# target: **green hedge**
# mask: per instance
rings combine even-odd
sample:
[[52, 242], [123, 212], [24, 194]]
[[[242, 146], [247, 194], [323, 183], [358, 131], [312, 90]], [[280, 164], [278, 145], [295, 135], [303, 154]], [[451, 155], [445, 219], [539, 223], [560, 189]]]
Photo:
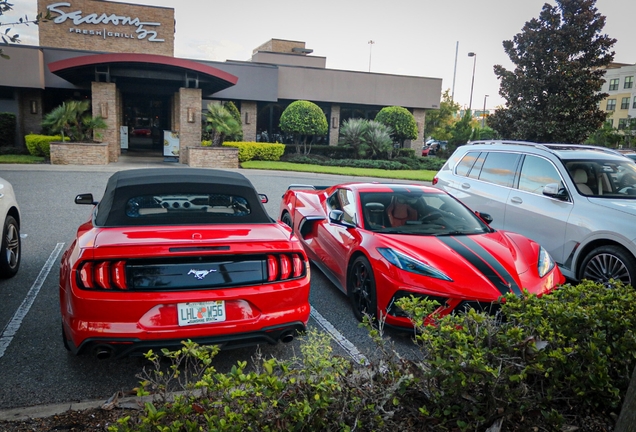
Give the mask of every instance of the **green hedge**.
[[[346, 146], [315, 145], [311, 145], [311, 155], [320, 156], [332, 159], [353, 159], [355, 156], [355, 152], [353, 148]], [[297, 154], [295, 145], [291, 144], [285, 146], [284, 156], [292, 156]]]
[[14, 146], [15, 144], [16, 118], [15, 114], [4, 112], [0, 114], [0, 147], [9, 146]]
[[[50, 159], [50, 143], [63, 140], [60, 135], [54, 136], [33, 134], [25, 135], [25, 140], [27, 148], [30, 154], [34, 156], [39, 156], [47, 158], [45, 159]], [[68, 141], [68, 137], [65, 137], [65, 141]]]
[[[235, 147], [239, 149], [238, 158], [240, 163], [251, 160], [278, 161], [284, 153], [285, 148], [285, 144], [271, 143], [243, 142], [224, 142], [222, 146], [231, 147]], [[202, 146], [211, 146], [211, 141], [202, 141]]]
[[[351, 360], [334, 353], [329, 335], [313, 330], [303, 337], [296, 357], [289, 360], [259, 357], [251, 359], [255, 367], [247, 368], [247, 361], [240, 361], [225, 374], [216, 371], [211, 360], [219, 351], [219, 347], [197, 347], [191, 341], [175, 352], [163, 351], [163, 356], [173, 361], [173, 369], [184, 367], [183, 376], [193, 378], [185, 387], [187, 393], [170, 401], [167, 395], [175, 375], [166, 373], [160, 355], [145, 355], [156, 367], [144, 375], [138, 395], [156, 394], [155, 402], [147, 402], [143, 410], [126, 413], [108, 430], [123, 432], [202, 430], [229, 431], [256, 430], [359, 431], [520, 431], [611, 430], [627, 389], [636, 360], [636, 294], [631, 286], [607, 285], [584, 282], [575, 286], [565, 285], [542, 297], [507, 295], [499, 317], [473, 311], [446, 316], [425, 327], [421, 325], [424, 317], [438, 307], [432, 301], [406, 297], [395, 303], [417, 321], [416, 348], [405, 358], [396, 353], [391, 340], [383, 339], [382, 326], [365, 325], [378, 350], [363, 368], [356, 367]], [[199, 397], [191, 389], [203, 390]], [[503, 421], [498, 428], [490, 428], [499, 421]]]
[[347, 159], [330, 159], [324, 160], [314, 155], [298, 155], [294, 154], [285, 157], [286, 162], [309, 164], [328, 166], [334, 166], [394, 170], [425, 170], [438, 171], [443, 165], [445, 160], [437, 158], [406, 158], [402, 157], [390, 160]]

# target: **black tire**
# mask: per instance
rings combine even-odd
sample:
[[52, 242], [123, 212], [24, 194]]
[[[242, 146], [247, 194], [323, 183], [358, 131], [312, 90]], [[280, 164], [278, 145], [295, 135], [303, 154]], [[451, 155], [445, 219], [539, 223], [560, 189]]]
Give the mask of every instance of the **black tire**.
[[288, 212], [285, 211], [282, 215], [281, 217], [281, 221], [288, 226], [293, 229], [293, 222], [291, 216]]
[[67, 351], [71, 351], [66, 334], [65, 335], [64, 326], [62, 322], [62, 338], [64, 347]]
[[629, 253], [619, 246], [601, 246], [591, 251], [585, 258], [582, 263], [580, 273], [580, 279], [586, 279], [603, 283], [607, 283], [611, 279], [618, 280], [627, 285], [633, 285], [636, 281], [636, 259]]
[[358, 320], [362, 322], [365, 315], [369, 315], [375, 320], [377, 316], [377, 307], [376, 286], [372, 268], [366, 257], [362, 256], [355, 259], [349, 271], [347, 289], [354, 315]]
[[17, 273], [20, 265], [21, 253], [21, 241], [20, 237], [19, 226], [13, 216], [7, 215], [4, 225], [2, 235], [2, 242], [0, 248], [0, 277], [5, 278], [9, 278], [15, 276]]

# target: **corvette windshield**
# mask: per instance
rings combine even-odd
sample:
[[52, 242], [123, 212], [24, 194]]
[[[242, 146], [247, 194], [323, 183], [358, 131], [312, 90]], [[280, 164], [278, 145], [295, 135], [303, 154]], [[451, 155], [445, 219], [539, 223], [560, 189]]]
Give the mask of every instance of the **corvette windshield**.
[[431, 193], [411, 190], [407, 192], [369, 192], [360, 194], [363, 211], [363, 220], [365, 229], [379, 233], [394, 234], [429, 235], [434, 236], [480, 234], [491, 232], [490, 228], [473, 213], [455, 199], [445, 194]]

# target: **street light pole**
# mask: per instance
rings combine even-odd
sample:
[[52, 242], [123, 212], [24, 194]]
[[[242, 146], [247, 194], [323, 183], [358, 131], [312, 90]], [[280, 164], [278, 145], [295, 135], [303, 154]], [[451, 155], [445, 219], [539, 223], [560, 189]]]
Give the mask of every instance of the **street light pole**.
[[486, 114], [486, 100], [489, 96], [490, 95], [485, 95], [484, 100], [484, 104], [482, 114], [482, 130], [484, 127], [485, 120]]
[[476, 60], [477, 54], [473, 52], [469, 52], [468, 55], [469, 57], [473, 57], [474, 59], [473, 69], [471, 85], [469, 108], [470, 111], [472, 108], [472, 104], [473, 92], [474, 84], [475, 72]]
[[369, 73], [371, 69], [371, 59], [372, 45], [376, 43], [372, 40], [369, 40], [368, 43], [370, 47], [369, 58]]

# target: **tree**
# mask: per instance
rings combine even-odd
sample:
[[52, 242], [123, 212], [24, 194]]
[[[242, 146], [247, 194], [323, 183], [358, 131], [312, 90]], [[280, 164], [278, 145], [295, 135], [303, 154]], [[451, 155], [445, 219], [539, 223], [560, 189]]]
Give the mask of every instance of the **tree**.
[[369, 125], [369, 121], [362, 118], [352, 118], [344, 121], [340, 129], [340, 140], [339, 144], [349, 146], [354, 149], [353, 150], [355, 157], [359, 157], [364, 156], [365, 153], [363, 147], [366, 137]]
[[232, 101], [228, 101], [223, 104], [225, 108], [232, 116], [236, 121], [239, 127], [234, 134], [226, 136], [228, 141], [242, 141], [243, 139], [242, 121], [240, 112], [236, 106]]
[[47, 129], [56, 134], [61, 134], [63, 142], [67, 136], [71, 142], [93, 141], [96, 130], [107, 128], [107, 124], [101, 116], [97, 116], [93, 117], [89, 111], [90, 105], [90, 101], [86, 100], [80, 101], [70, 100], [63, 103], [44, 116], [42, 126]]
[[239, 122], [234, 117], [223, 105], [216, 103], [210, 103], [207, 108], [206, 119], [206, 130], [209, 134], [212, 142], [212, 146], [222, 146], [223, 143], [226, 137], [233, 136], [243, 131]]
[[411, 113], [405, 108], [398, 106], [383, 107], [375, 117], [375, 121], [384, 124], [392, 129], [392, 136], [394, 140], [400, 144], [402, 148], [405, 140], [413, 140], [417, 139], [418, 135], [417, 123], [412, 113]]
[[439, 109], [427, 111], [424, 132], [424, 137], [431, 137], [437, 140], [448, 141], [451, 137], [451, 129], [453, 125], [457, 120], [457, 114], [461, 109], [460, 105], [452, 100], [450, 95], [450, 91], [448, 88], [442, 95]]
[[618, 133], [617, 129], [613, 128], [608, 122], [604, 122], [602, 126], [590, 135], [584, 143], [587, 144], [613, 148], [617, 147], [619, 143], [623, 140], [623, 136]]
[[303, 154], [309, 154], [311, 147], [311, 142], [307, 148], [307, 138], [316, 135], [323, 135], [327, 133], [328, 129], [328, 123], [324, 112], [314, 103], [304, 100], [298, 100], [290, 104], [282, 113], [280, 119], [280, 127], [283, 132], [292, 134], [294, 138], [294, 143], [296, 146], [297, 153], [300, 153], [300, 146], [302, 138]]
[[601, 32], [605, 24], [605, 17], [598, 12], [594, 0], [555, 0], [556, 6], [545, 3], [538, 19], [534, 18], [526, 23], [521, 32], [503, 43], [504, 50], [516, 66], [514, 71], [508, 71], [500, 65], [494, 65], [494, 73], [500, 80], [499, 94], [507, 101], [507, 106], [496, 110], [487, 120], [488, 125], [499, 132], [503, 138], [545, 142], [581, 143], [605, 121], [606, 115], [597, 105], [608, 95], [600, 92], [604, 79], [604, 69], [613, 59], [614, 53], [611, 49], [616, 41]]
[[461, 120], [455, 123], [451, 129], [451, 137], [449, 140], [449, 145], [453, 148], [457, 147], [464, 144], [469, 141], [473, 133], [473, 128], [471, 123], [473, 122], [472, 114], [472, 110], [466, 110]]
[[386, 154], [390, 159], [393, 149], [393, 140], [391, 137], [392, 131], [390, 127], [376, 121], [368, 121], [368, 126], [363, 146], [366, 151], [367, 156], [373, 159]]
[[[38, 13], [35, 19], [29, 19], [28, 16], [20, 17], [17, 22], [7, 23], [0, 22], [0, 27], [19, 25], [26, 25], [33, 24], [37, 25], [41, 22], [45, 22], [51, 18], [49, 10], [46, 14]], [[4, 32], [0, 32], [0, 36], [2, 40], [2, 44], [7, 45], [10, 43], [20, 43], [19, 34], [10, 34], [12, 27], [8, 27]], [[0, 16], [12, 10], [13, 4], [8, 2], [8, 0], [0, 0]], [[10, 57], [3, 53], [2, 49], [0, 49], [0, 58], [9, 59]]]

